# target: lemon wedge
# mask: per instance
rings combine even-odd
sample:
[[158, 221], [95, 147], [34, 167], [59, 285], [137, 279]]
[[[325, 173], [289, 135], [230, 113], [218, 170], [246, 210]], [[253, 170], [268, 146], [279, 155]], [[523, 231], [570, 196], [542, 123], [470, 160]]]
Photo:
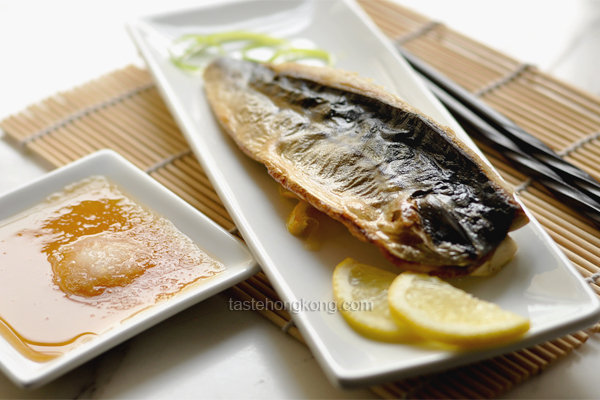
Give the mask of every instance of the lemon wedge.
[[391, 285], [388, 291], [388, 299], [391, 312], [394, 318], [409, 325], [419, 334], [425, 338], [466, 348], [473, 348], [485, 346], [491, 346], [515, 340], [527, 331], [530, 325], [528, 320], [514, 313], [501, 309], [498, 305], [478, 299], [463, 291], [436, 277], [410, 272], [404, 272], [397, 277]]
[[391, 315], [387, 297], [388, 288], [398, 275], [375, 267], [359, 263], [351, 258], [347, 258], [336, 267], [333, 274], [333, 286], [334, 296], [341, 314], [350, 326], [360, 334], [371, 339], [388, 342], [405, 342], [417, 340], [418, 337], [406, 323], [395, 321]]

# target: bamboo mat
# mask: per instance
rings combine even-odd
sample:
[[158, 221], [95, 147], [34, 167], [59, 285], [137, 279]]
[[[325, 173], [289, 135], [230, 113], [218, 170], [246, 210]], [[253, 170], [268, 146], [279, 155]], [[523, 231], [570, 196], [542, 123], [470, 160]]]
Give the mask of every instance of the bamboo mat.
[[[162, 100], [147, 71], [130, 66], [101, 77], [67, 92], [60, 93], [0, 122], [6, 138], [57, 167], [64, 165], [94, 151], [105, 148], [114, 149], [229, 231], [236, 233], [236, 228]], [[385, 1], [359, 0], [359, 2], [389, 38], [431, 64], [522, 126], [557, 151], [561, 156], [600, 179], [600, 170], [595, 161], [600, 155], [600, 99], [542, 73], [532, 66], [522, 64], [409, 10]], [[588, 333], [581, 331], [568, 336], [488, 360], [438, 373], [372, 387], [372, 391], [384, 398], [492, 398], [541, 371], [579, 347], [588, 339]], [[492, 149], [483, 147], [485, 153], [507, 182], [516, 188], [523, 200], [593, 288], [600, 295], [598, 280], [600, 275], [600, 231], [557, 201], [535, 182], [517, 171]], [[264, 274], [260, 273], [229, 290], [231, 295], [248, 300], [277, 301], [278, 297]], [[261, 311], [263, 315], [296, 339], [304, 341], [286, 311]], [[589, 332], [599, 331], [596, 325]]]

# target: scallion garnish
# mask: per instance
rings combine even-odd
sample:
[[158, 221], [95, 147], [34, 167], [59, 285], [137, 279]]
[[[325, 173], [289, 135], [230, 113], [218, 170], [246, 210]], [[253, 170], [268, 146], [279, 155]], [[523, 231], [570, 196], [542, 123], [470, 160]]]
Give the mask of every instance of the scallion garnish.
[[[200, 72], [212, 57], [216, 54], [222, 55], [228, 53], [225, 44], [240, 44], [230, 49], [232, 53], [239, 52], [242, 58], [253, 61], [279, 62], [312, 59], [322, 60], [330, 67], [333, 63], [331, 55], [325, 50], [313, 48], [298, 48], [291, 45], [290, 41], [255, 32], [239, 31], [231, 31], [206, 35], [190, 34], [184, 35], [175, 40], [170, 50], [171, 60], [178, 68], [190, 72]], [[264, 49], [270, 51], [270, 57], [260, 59], [249, 54], [255, 49]]]

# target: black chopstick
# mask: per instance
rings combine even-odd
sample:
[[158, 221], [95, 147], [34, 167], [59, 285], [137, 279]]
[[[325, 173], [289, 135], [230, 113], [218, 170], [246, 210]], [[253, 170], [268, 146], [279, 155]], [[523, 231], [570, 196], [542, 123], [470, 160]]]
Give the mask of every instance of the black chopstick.
[[429, 80], [494, 128], [509, 139], [524, 152], [547, 166], [562, 178], [567, 183], [575, 189], [581, 192], [600, 204], [600, 183], [587, 173], [558, 156], [554, 151], [538, 139], [525, 131], [509, 119], [484, 103], [475, 96], [437, 71], [414, 55], [397, 45], [400, 52], [415, 69]]
[[448, 109], [471, 136], [502, 153], [505, 158], [518, 167], [521, 171], [534, 178], [551, 192], [562, 202], [590, 219], [596, 226], [600, 227], [600, 204], [572, 186], [546, 165], [525, 152], [512, 141], [476, 114], [425, 77], [421, 76], [424, 81], [436, 96]]

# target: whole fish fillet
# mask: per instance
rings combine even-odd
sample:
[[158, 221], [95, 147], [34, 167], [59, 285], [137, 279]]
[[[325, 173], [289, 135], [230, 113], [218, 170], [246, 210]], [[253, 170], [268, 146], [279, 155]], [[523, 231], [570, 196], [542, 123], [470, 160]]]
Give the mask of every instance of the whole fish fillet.
[[497, 247], [506, 248], [507, 233], [527, 223], [527, 218], [508, 187], [497, 174], [447, 128], [438, 124], [398, 98], [357, 75], [337, 69], [296, 64], [267, 65], [221, 57], [206, 68], [204, 75], [206, 95], [219, 122], [245, 153], [266, 166], [271, 176], [316, 208], [346, 225], [354, 236], [377, 245], [387, 258], [400, 267], [448, 277], [469, 274], [491, 260]]

